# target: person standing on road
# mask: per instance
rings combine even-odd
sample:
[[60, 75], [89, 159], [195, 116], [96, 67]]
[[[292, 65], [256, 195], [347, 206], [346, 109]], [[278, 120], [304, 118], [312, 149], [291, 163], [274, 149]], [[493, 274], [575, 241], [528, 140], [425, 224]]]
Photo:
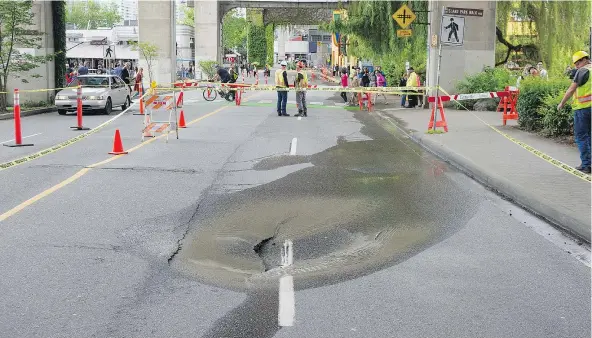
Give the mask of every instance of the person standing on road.
[[[413, 67], [408, 68], [408, 78], [406, 83], [406, 87], [419, 87], [419, 81], [418, 76], [415, 72]], [[418, 92], [414, 89], [415, 90], [408, 90], [407, 92], [411, 94], [407, 94], [408, 102], [408, 106], [405, 107], [408, 108], [414, 108], [418, 105], [418, 100], [417, 95], [414, 94]]]
[[[342, 88], [347, 89], [348, 85], [348, 76], [346, 72], [344, 71], [341, 76], [341, 84]], [[340, 95], [343, 99], [345, 104], [346, 103], [348, 102], [347, 95], [347, 94], [344, 90]]]
[[306, 88], [308, 88], [308, 79], [305, 71], [304, 70], [304, 64], [301, 62], [297, 62], [297, 74], [295, 82], [296, 96], [296, 101], [298, 108], [298, 114], [295, 114], [296, 117], [302, 116], [307, 117], [306, 92]]
[[592, 80], [590, 80], [590, 74], [592, 69], [592, 65], [589, 54], [584, 51], [578, 51], [573, 55], [572, 60], [577, 70], [572, 83], [556, 109], [561, 110], [569, 99], [575, 94], [575, 99], [572, 105], [574, 112], [574, 138], [580, 152], [581, 165], [575, 168], [587, 174], [591, 174], [591, 121], [592, 99]]
[[[287, 62], [282, 60], [281, 65], [281, 69], [276, 70], [275, 75], [275, 84], [277, 89], [285, 88], [289, 87], [286, 68], [287, 66]], [[277, 93], [278, 100], [277, 103], [277, 110], [278, 116], [291, 116], [286, 113], [286, 109], [288, 92], [285, 90], [278, 90]]]

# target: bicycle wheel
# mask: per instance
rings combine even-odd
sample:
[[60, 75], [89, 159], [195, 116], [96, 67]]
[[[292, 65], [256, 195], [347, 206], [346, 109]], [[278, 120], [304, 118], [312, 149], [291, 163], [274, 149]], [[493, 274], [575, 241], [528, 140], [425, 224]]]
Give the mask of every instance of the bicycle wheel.
[[203, 98], [207, 101], [214, 101], [217, 97], [217, 92], [215, 89], [211, 88], [207, 88], [203, 90]]

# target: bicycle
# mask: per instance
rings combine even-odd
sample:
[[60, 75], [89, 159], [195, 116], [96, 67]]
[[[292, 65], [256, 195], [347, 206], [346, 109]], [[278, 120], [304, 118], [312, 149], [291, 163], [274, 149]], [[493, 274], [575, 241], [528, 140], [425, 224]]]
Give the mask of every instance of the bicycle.
[[[208, 101], [214, 101], [217, 97], [219, 95], [225, 99], [230, 102], [233, 102], [235, 98], [235, 95], [231, 95], [230, 89], [226, 86], [222, 86], [221, 89], [215, 90], [214, 86], [212, 85], [207, 85], [207, 86], [203, 91], [202, 95], [205, 100]], [[208, 82], [213, 82], [213, 80], [208, 80]]]

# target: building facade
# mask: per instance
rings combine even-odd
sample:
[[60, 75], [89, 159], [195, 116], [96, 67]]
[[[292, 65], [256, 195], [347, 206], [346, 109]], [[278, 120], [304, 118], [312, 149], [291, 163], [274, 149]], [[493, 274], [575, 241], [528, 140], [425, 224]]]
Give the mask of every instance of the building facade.
[[319, 30], [319, 26], [313, 25], [296, 25], [291, 27], [276, 27], [274, 43], [274, 60], [277, 64], [282, 61], [306, 60], [311, 65], [320, 67], [326, 65], [330, 58], [330, 54], [331, 34], [323, 31]]

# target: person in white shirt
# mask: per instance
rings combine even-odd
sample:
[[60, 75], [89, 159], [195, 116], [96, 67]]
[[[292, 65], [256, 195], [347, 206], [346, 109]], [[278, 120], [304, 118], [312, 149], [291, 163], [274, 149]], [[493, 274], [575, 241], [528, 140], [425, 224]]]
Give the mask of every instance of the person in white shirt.
[[548, 74], [547, 70], [543, 68], [543, 62], [541, 61], [539, 61], [537, 65], [537, 68], [539, 72], [541, 78], [546, 79], [548, 79]]

